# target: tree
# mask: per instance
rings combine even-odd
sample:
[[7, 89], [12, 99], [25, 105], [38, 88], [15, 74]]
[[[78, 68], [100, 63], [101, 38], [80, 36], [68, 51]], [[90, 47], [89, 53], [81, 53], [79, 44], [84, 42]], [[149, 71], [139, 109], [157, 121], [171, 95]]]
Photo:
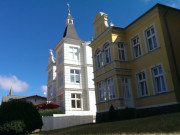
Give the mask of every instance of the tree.
[[[36, 129], [41, 129], [43, 124], [42, 122], [42, 118], [38, 111], [34, 106], [32, 103], [24, 101], [18, 100], [11, 100], [13, 101], [5, 102], [0, 106], [0, 134], [6, 132], [11, 132], [15, 134], [18, 132], [19, 134], [25, 134], [30, 133]], [[9, 128], [11, 129], [7, 131], [5, 128], [8, 124], [8, 127], [12, 125], [14, 127], [15, 124], [11, 124], [13, 123], [20, 123], [18, 127], [14, 128]], [[18, 131], [15, 130], [17, 129]], [[20, 131], [21, 133], [19, 133]]]

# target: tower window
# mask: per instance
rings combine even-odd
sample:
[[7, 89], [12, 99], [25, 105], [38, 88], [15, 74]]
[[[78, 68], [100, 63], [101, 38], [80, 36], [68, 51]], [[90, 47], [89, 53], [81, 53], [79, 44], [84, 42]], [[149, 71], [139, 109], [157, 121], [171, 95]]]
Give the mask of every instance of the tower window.
[[81, 108], [81, 94], [73, 94], [75, 93], [71, 94], [71, 102], [72, 108]]
[[70, 58], [73, 60], [79, 60], [79, 55], [78, 48], [72, 47], [70, 47]]
[[78, 83], [80, 83], [80, 73], [79, 72], [81, 71], [73, 69], [72, 69], [71, 68], [70, 73], [71, 82]]

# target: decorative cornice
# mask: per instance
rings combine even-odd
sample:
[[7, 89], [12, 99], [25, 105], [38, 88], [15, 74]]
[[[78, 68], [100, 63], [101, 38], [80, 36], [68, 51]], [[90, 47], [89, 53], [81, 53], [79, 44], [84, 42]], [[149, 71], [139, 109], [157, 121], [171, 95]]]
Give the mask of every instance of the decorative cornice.
[[86, 42], [79, 40], [78, 40], [67, 38], [62, 38], [55, 47], [54, 50], [54, 51], [58, 51], [56, 50], [64, 43], [74, 44], [79, 45], [83, 45], [81, 44]]
[[[115, 68], [113, 69], [112, 69], [100, 75], [95, 77], [94, 80], [95, 81], [96, 81], [103, 78], [104, 80], [105, 78], [105, 76], [112, 75], [112, 73], [116, 71], [121, 72], [126, 72], [130, 73], [131, 71], [131, 69]], [[112, 76], [118, 76], [116, 75], [118, 74], [114, 75]]]

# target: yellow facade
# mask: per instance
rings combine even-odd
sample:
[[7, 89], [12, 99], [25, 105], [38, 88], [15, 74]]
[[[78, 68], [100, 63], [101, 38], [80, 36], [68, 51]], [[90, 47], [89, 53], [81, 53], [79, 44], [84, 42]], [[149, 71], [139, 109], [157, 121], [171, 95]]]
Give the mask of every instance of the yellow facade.
[[[180, 54], [180, 41], [179, 37], [180, 33], [180, 10], [169, 8], [167, 12], [167, 7], [159, 4], [157, 4], [148, 11], [125, 28], [115, 27], [112, 24], [108, 25], [107, 20], [107, 15], [101, 12], [96, 14], [93, 25], [95, 33], [95, 37], [91, 44], [93, 54], [94, 70], [94, 77], [96, 93], [97, 113], [105, 112], [109, 111], [110, 106], [113, 105], [115, 109], [133, 108], [140, 109], [173, 105], [179, 104], [180, 98], [180, 83], [178, 79], [180, 71]], [[170, 31], [172, 45], [174, 50], [172, 53], [169, 41], [169, 35], [166, 31]], [[165, 20], [167, 20], [169, 28], [167, 29]]]

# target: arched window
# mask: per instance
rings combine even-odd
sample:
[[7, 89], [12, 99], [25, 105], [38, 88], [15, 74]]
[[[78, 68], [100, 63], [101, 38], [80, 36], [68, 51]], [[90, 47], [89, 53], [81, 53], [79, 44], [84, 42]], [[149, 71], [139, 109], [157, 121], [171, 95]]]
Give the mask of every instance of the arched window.
[[105, 58], [105, 63], [107, 64], [111, 62], [111, 56], [110, 49], [110, 45], [108, 44], [106, 44], [104, 48]]
[[96, 60], [95, 58], [96, 62], [96, 69], [98, 69], [103, 66], [103, 62], [102, 53], [99, 48], [96, 52]]

